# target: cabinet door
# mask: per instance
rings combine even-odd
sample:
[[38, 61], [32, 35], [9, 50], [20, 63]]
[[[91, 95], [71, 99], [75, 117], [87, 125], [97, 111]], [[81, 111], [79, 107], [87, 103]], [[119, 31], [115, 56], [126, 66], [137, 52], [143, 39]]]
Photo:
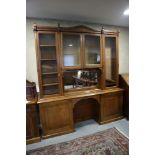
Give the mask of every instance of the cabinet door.
[[115, 120], [116, 120], [123, 117], [123, 96], [122, 92], [114, 92], [106, 94], [105, 94], [101, 96], [101, 122], [109, 122]]
[[63, 63], [63, 67], [66, 68], [77, 68], [81, 67], [81, 36], [82, 35], [78, 34], [62, 33], [62, 47]]
[[39, 137], [39, 119], [38, 121], [39, 117], [38, 119], [37, 115], [38, 117], [36, 109], [36, 105], [27, 105], [26, 108], [26, 139], [30, 139], [32, 138]]
[[43, 132], [43, 137], [46, 138], [52, 136], [61, 135], [59, 134], [67, 133], [73, 131], [73, 118], [72, 105], [70, 101], [68, 100], [66, 101], [56, 101], [47, 103], [43, 103], [39, 105], [40, 109], [40, 116]]
[[117, 52], [118, 54], [117, 49], [117, 37], [113, 36], [114, 37], [110, 36], [107, 36], [109, 37], [105, 37], [105, 67], [106, 73], [105, 78], [106, 76], [106, 82], [105, 80], [106, 87], [112, 87], [118, 85], [118, 59]]
[[84, 54], [85, 60], [84, 62], [86, 67], [100, 67], [101, 65], [101, 43], [100, 39], [101, 41], [101, 36], [99, 35], [90, 35], [86, 34], [85, 36], [84, 34], [84, 50], [85, 56]]
[[59, 65], [57, 49], [58, 48], [57, 45], [56, 33], [48, 32], [39, 32], [38, 35], [38, 62], [39, 74], [40, 92], [41, 96], [48, 95], [52, 95], [59, 94], [60, 92], [60, 88], [59, 69]]

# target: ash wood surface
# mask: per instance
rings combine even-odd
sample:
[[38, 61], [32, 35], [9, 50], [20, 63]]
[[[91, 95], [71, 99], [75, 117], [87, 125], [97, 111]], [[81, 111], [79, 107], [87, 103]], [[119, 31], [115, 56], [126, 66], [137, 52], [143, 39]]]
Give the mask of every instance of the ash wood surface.
[[102, 94], [106, 94], [115, 92], [119, 91], [123, 91], [123, 89], [119, 88], [114, 88], [110, 89], [106, 89], [104, 90], [98, 89], [92, 89], [77, 91], [74, 92], [74, 91], [66, 93], [65, 92], [63, 96], [58, 95], [60, 96], [50, 97], [40, 98], [37, 103], [37, 104], [41, 104], [47, 102], [56, 101], [70, 99], [85, 97], [88, 97], [97, 95]]

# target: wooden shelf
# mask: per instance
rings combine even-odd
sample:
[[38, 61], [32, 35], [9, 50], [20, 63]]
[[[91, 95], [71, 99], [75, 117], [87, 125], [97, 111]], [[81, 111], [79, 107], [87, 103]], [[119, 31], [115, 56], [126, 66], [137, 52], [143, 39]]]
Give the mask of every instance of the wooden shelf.
[[53, 83], [49, 84], [43, 84], [43, 86], [48, 86], [59, 85], [59, 83]]
[[56, 61], [56, 59], [39, 59], [42, 61]]
[[40, 45], [40, 47], [56, 47], [56, 45]]
[[58, 74], [58, 72], [51, 72], [47, 73], [42, 73], [42, 75], [47, 75]]

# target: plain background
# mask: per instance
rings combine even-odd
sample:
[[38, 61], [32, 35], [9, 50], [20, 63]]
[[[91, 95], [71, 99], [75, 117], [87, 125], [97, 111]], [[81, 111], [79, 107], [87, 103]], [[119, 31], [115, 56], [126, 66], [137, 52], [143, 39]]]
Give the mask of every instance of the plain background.
[[[1, 154], [12, 154], [21, 155], [26, 154], [26, 114], [25, 93], [26, 65], [26, 1], [15, 0], [13, 1], [2, 1], [0, 7], [1, 22], [0, 27], [0, 74], [0, 94], [1, 98], [0, 103], [0, 131], [1, 135], [0, 139], [1, 143]], [[145, 1], [139, 0], [130, 1], [129, 36], [129, 52], [130, 94], [130, 127], [129, 131], [130, 153], [132, 155], [145, 155], [154, 154], [155, 122], [155, 73], [155, 29], [154, 17], [155, 11], [154, 6], [154, 1], [149, 0]]]

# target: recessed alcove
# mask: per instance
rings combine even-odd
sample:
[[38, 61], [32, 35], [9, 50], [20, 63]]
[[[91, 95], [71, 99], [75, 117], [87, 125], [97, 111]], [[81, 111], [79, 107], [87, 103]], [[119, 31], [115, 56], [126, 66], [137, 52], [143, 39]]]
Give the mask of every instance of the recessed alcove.
[[100, 106], [97, 100], [93, 98], [89, 98], [87, 99], [82, 99], [75, 103], [73, 110], [73, 115], [74, 123], [81, 122], [79, 121], [84, 121], [89, 119], [93, 119], [98, 122], [99, 120], [99, 106]]

